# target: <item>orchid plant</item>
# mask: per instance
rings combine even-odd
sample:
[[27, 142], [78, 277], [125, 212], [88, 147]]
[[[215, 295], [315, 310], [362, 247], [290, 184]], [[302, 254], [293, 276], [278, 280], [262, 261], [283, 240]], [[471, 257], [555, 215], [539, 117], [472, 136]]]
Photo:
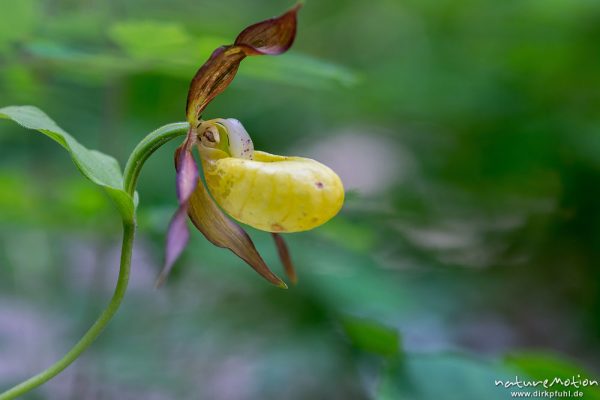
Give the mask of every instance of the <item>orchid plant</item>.
[[[85, 177], [103, 188], [115, 203], [122, 217], [124, 231], [118, 281], [112, 298], [107, 307], [93, 325], [64, 357], [42, 372], [0, 394], [0, 400], [14, 399], [53, 378], [79, 357], [99, 335], [119, 308], [128, 284], [136, 222], [137, 195], [135, 190], [138, 177], [146, 160], [162, 145], [178, 137], [185, 137], [175, 154], [176, 184], [179, 206], [168, 227], [164, 267], [156, 283], [163, 283], [189, 240], [187, 218], [214, 245], [229, 249], [271, 283], [283, 288], [287, 285], [269, 269], [244, 229], [230, 218], [272, 234], [287, 275], [293, 283], [297, 280], [287, 247], [281, 234], [313, 229], [334, 217], [344, 204], [344, 190], [341, 180], [332, 170], [317, 161], [306, 158], [281, 156], [255, 150], [250, 136], [240, 122], [230, 118], [202, 119], [202, 114], [207, 105], [231, 83], [242, 60], [249, 56], [278, 55], [287, 51], [293, 43], [296, 33], [299, 4], [282, 15], [249, 26], [240, 33], [233, 44], [216, 49], [193, 77], [188, 94], [186, 112], [187, 122], [168, 124], [149, 134], [133, 150], [122, 174], [116, 160], [108, 155], [84, 147], [39, 109], [31, 106], [12, 106], [0, 108], [0, 117], [13, 120], [24, 127], [39, 131], [57, 142], [69, 152], [74, 162]], [[193, 151], [196, 147], [201, 162], [197, 163]]]

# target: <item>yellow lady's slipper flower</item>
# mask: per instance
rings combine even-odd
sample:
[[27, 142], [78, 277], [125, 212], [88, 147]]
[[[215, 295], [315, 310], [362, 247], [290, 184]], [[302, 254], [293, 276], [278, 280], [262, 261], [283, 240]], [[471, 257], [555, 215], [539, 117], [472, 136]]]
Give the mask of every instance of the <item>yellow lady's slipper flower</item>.
[[[254, 150], [252, 140], [240, 122], [234, 119], [216, 119], [205, 121], [201, 120], [201, 113], [211, 100], [225, 89], [233, 79], [241, 61], [247, 56], [281, 54], [291, 46], [295, 38], [297, 13], [300, 7], [296, 6], [281, 16], [251, 25], [239, 34], [234, 44], [217, 49], [195, 75], [190, 86], [187, 104], [187, 116], [190, 127], [186, 140], [176, 151], [177, 189], [180, 206], [170, 224], [167, 237], [166, 262], [158, 283], [163, 281], [186, 244], [189, 236], [186, 223], [186, 214], [209, 241], [218, 246], [230, 249], [269, 281], [284, 288], [286, 284], [270, 271], [246, 232], [226, 215], [255, 228], [272, 233], [287, 274], [293, 282], [296, 278], [287, 247], [279, 233], [310, 230], [326, 222], [338, 213], [344, 202], [344, 190], [340, 178], [327, 166], [309, 158], [280, 156]], [[207, 186], [199, 179], [198, 167], [191, 152], [197, 146]]]

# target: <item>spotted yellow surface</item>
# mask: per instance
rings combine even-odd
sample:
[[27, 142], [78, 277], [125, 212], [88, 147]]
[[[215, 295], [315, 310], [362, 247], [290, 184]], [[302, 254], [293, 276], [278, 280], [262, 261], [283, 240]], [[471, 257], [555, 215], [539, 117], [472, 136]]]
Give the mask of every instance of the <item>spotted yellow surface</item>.
[[344, 197], [343, 185], [336, 173], [326, 166], [314, 160], [300, 157], [284, 157], [255, 150], [252, 160], [229, 157], [215, 158], [203, 157], [203, 165], [206, 182], [210, 192], [218, 204], [230, 215], [237, 220], [261, 230], [272, 232], [295, 232], [308, 230], [323, 224], [336, 215], [343, 205]]

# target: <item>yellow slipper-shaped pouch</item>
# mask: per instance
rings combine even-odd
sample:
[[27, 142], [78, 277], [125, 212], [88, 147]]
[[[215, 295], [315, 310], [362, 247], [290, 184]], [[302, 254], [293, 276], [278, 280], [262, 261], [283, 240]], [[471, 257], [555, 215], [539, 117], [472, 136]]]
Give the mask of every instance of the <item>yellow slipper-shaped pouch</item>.
[[201, 128], [199, 147], [207, 186], [215, 201], [231, 216], [241, 222], [261, 230], [271, 232], [298, 232], [312, 229], [326, 222], [337, 214], [343, 205], [344, 197], [343, 185], [336, 173], [326, 166], [314, 160], [300, 157], [291, 157], [275, 155], [260, 151], [254, 151], [251, 139], [243, 127], [236, 119], [219, 119], [205, 122]]

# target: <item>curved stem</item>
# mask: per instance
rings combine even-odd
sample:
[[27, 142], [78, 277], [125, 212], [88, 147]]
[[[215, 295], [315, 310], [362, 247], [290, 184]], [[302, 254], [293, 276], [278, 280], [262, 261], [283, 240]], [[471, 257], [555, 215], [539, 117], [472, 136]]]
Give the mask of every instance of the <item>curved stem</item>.
[[[59, 360], [47, 369], [0, 394], [0, 400], [11, 400], [41, 385], [60, 373], [78, 358], [95, 340], [99, 336], [115, 314], [120, 306], [126, 291], [129, 280], [133, 245], [135, 234], [135, 214], [130, 222], [123, 220], [123, 235], [121, 253], [119, 274], [116, 287], [112, 297], [108, 305], [92, 326], [74, 346]], [[133, 197], [135, 191], [136, 183], [144, 163], [152, 153], [164, 144], [175, 138], [186, 134], [189, 127], [188, 123], [175, 123], [161, 127], [144, 138], [133, 151], [124, 170], [124, 190]]]
[[131, 154], [126, 164], [124, 171], [124, 188], [129, 194], [133, 195], [137, 183], [137, 179], [144, 163], [151, 154], [164, 144], [175, 138], [185, 135], [189, 128], [189, 124], [185, 122], [169, 124], [159, 128], [148, 135], [138, 144]]

